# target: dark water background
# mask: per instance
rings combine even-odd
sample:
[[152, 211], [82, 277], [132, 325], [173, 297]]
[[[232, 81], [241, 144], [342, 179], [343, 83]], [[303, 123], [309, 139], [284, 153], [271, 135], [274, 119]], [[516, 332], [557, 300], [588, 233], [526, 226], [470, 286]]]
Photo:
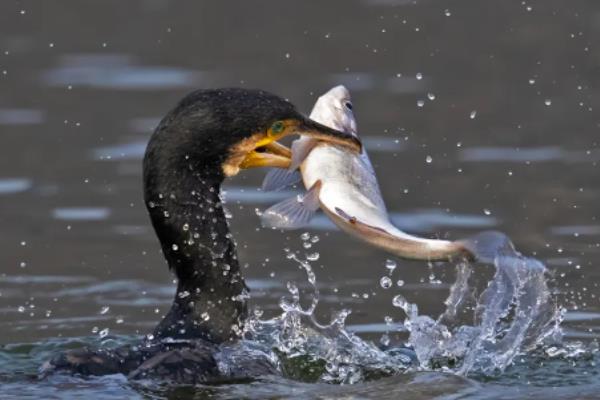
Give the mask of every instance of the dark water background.
[[[38, 361], [23, 356], [28, 350], [13, 344], [98, 335], [107, 327], [110, 335], [147, 334], [169, 307], [174, 288], [141, 199], [141, 159], [145, 143], [160, 117], [188, 92], [197, 88], [232, 86], [263, 88], [288, 98], [307, 114], [318, 95], [338, 84], [346, 85], [353, 95], [355, 114], [394, 222], [409, 232], [435, 237], [460, 238], [491, 227], [508, 233], [521, 251], [542, 259], [552, 272], [558, 299], [568, 310], [564, 326], [568, 340], [594, 341], [600, 333], [600, 204], [600, 4], [596, 1], [430, 1], [378, 0], [311, 2], [265, 1], [171, 2], [164, 0], [130, 1], [6, 1], [0, 4], [0, 344], [19, 355], [24, 370], [35, 370]], [[310, 230], [322, 239], [312, 248], [322, 254], [315, 272], [321, 288], [321, 317], [345, 306], [353, 309], [348, 324], [376, 341], [382, 333], [385, 315], [401, 321], [403, 314], [390, 303], [396, 293], [419, 304], [421, 313], [436, 315], [441, 311], [455, 268], [400, 260], [393, 277], [405, 286], [384, 290], [379, 285], [387, 256], [335, 230], [324, 218], [318, 218]], [[265, 208], [281, 198], [256, 191], [265, 172], [252, 171], [227, 182], [227, 197], [240, 258], [253, 293], [253, 303], [276, 314], [287, 281], [305, 282], [304, 272], [284, 257], [283, 247], [300, 247], [299, 232], [282, 233], [260, 229], [255, 208]], [[415, 398], [429, 398], [422, 387], [443, 389], [445, 383], [425, 375], [405, 383], [406, 377], [349, 389], [339, 394], [364, 398], [375, 393], [416, 393]], [[93, 383], [82, 392], [98, 397], [148, 395], [124, 382]], [[516, 378], [502, 390], [463, 382], [477, 396], [492, 393], [497, 397], [527, 383]], [[283, 393], [319, 393], [320, 388], [288, 385]], [[1, 371], [11, 371], [17, 361], [3, 354]], [[476, 275], [482, 288], [493, 271], [484, 268]], [[249, 388], [241, 387], [221, 396], [240, 397]], [[35, 385], [16, 382], [10, 388], [15, 392]], [[539, 395], [569, 396], [569, 388]]]

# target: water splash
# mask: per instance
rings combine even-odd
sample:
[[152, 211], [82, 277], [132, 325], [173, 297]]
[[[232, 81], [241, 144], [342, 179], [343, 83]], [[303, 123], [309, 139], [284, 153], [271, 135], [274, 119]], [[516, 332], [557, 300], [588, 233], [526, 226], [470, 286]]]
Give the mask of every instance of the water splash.
[[457, 265], [457, 278], [446, 301], [446, 311], [436, 320], [424, 315], [417, 315], [412, 304], [406, 303], [403, 307], [408, 316], [405, 324], [410, 330], [409, 344], [415, 349], [421, 367], [427, 368], [442, 367], [462, 375], [474, 372], [490, 375], [504, 371], [518, 354], [532, 350], [540, 344], [559, 342], [562, 337], [560, 327], [563, 311], [552, 301], [546, 278], [546, 269], [540, 261], [526, 257], [516, 251], [509, 238], [498, 232], [485, 232], [465, 242], [467, 246], [481, 262], [493, 264], [496, 269], [495, 275], [478, 298], [475, 305], [471, 325], [453, 325], [464, 305], [469, 293], [468, 283], [472, 270], [470, 265], [464, 262]]
[[[543, 345], [559, 347], [562, 333], [560, 328], [563, 312], [553, 301], [546, 279], [546, 269], [540, 261], [519, 254], [508, 238], [499, 232], [486, 232], [464, 242], [482, 263], [493, 264], [496, 270], [493, 279], [477, 298], [473, 297], [469, 281], [474, 266], [465, 261], [458, 263], [456, 279], [445, 302], [446, 310], [436, 319], [419, 313], [417, 305], [409, 302], [401, 294], [394, 297], [393, 304], [403, 310], [406, 315], [405, 322], [394, 329], [409, 332], [407, 345], [389, 346], [388, 335], [380, 347], [346, 330], [345, 322], [351, 310], [341, 310], [327, 323], [317, 322], [314, 313], [318, 305], [319, 293], [309, 257], [303, 258], [287, 249], [287, 258], [296, 262], [306, 273], [312, 293], [308, 307], [302, 307], [300, 291], [294, 283], [288, 282], [289, 298], [283, 298], [280, 303], [282, 314], [272, 319], [262, 320], [259, 313], [249, 320], [245, 329], [245, 337], [251, 342], [259, 342], [266, 348], [272, 348], [280, 361], [282, 370], [287, 376], [308, 380], [336, 383], [354, 383], [378, 376], [392, 375], [412, 370], [443, 370], [461, 375], [476, 374], [492, 375], [504, 371], [518, 357]], [[460, 324], [466, 314], [472, 323]], [[304, 233], [302, 239], [306, 241], [311, 238]]]
[[[375, 375], [390, 375], [406, 371], [412, 362], [411, 356], [401, 351], [387, 353], [372, 343], [364, 340], [345, 329], [345, 321], [351, 311], [347, 309], [340, 310], [326, 323], [319, 323], [314, 314], [319, 302], [319, 292], [316, 282], [316, 277], [310, 263], [310, 254], [303, 259], [296, 254], [287, 249], [287, 258], [296, 262], [305, 272], [312, 291], [310, 304], [306, 308], [302, 306], [300, 292], [294, 283], [288, 282], [287, 287], [291, 297], [281, 299], [280, 304], [283, 314], [271, 319], [261, 321], [259, 313], [247, 321], [244, 336], [251, 341], [257, 341], [272, 349], [278, 355], [284, 375], [302, 380], [319, 381], [333, 383], [354, 383], [365, 380]], [[304, 242], [312, 241], [309, 236], [303, 235]]]

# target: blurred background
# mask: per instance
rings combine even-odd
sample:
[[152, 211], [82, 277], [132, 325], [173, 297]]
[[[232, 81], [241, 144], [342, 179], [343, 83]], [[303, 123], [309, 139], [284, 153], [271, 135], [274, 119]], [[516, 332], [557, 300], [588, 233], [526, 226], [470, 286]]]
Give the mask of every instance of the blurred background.
[[[549, 266], [559, 302], [567, 308], [567, 335], [576, 338], [595, 338], [600, 330], [599, 273], [600, 247], [600, 114], [600, 3], [592, 0], [497, 1], [355, 0], [320, 2], [260, 1], [176, 2], [163, 0], [127, 1], [66, 0], [59, 2], [9, 0], [0, 5], [0, 343], [28, 342], [63, 336], [148, 333], [169, 307], [175, 289], [142, 202], [141, 160], [147, 139], [162, 116], [185, 94], [197, 88], [232, 86], [266, 89], [287, 98], [308, 114], [318, 95], [341, 83], [351, 90], [359, 129], [374, 164], [387, 205], [396, 225], [410, 232], [430, 237], [461, 238], [489, 228], [507, 232], [523, 253], [541, 258]], [[252, 303], [274, 316], [289, 280], [307, 289], [305, 272], [285, 257], [284, 247], [321, 254], [314, 266], [321, 292], [320, 317], [325, 321], [333, 310], [352, 308], [349, 322], [354, 330], [379, 337], [385, 316], [402, 321], [402, 311], [392, 306], [391, 298], [398, 293], [419, 304], [422, 314], [439, 314], [455, 273], [454, 266], [397, 260], [392, 289], [379, 286], [388, 256], [339, 232], [321, 215], [307, 231], [321, 239], [309, 249], [302, 247], [301, 231], [284, 233], [261, 229], [256, 213], [291, 194], [265, 194], [257, 190], [266, 171], [252, 171], [227, 182], [225, 195], [238, 250], [252, 293]], [[481, 289], [494, 270], [482, 266], [473, 280]]]

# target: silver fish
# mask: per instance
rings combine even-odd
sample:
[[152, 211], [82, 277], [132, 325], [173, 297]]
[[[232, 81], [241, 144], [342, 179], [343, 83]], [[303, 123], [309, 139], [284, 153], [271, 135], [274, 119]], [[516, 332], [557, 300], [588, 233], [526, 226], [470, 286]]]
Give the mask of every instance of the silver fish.
[[[275, 190], [302, 181], [307, 190], [306, 194], [287, 199], [265, 210], [261, 216], [263, 226], [284, 229], [293, 229], [306, 226], [318, 208], [322, 209], [335, 224], [344, 231], [364, 241], [398, 256], [405, 258], [423, 260], [446, 260], [454, 258], [469, 257], [471, 252], [465, 247], [466, 242], [429, 239], [413, 236], [398, 229], [390, 221], [374, 170], [365, 149], [359, 154], [354, 154], [339, 146], [321, 143], [314, 139], [306, 137], [301, 137], [293, 142], [291, 164], [289, 169], [276, 169], [269, 172], [263, 183], [263, 190]], [[336, 86], [319, 98], [310, 114], [310, 118], [332, 128], [358, 136], [349, 91], [343, 86]]]

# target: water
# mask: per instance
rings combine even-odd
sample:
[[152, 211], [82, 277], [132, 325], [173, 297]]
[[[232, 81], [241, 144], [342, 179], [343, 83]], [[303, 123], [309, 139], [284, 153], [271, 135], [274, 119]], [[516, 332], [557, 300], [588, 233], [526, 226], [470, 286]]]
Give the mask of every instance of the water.
[[[393, 305], [403, 310], [406, 316], [404, 323], [396, 324], [388, 317], [379, 345], [363, 339], [345, 323], [352, 310], [340, 310], [326, 323], [319, 322], [315, 312], [319, 303], [319, 288], [310, 260], [299, 256], [302, 250], [285, 249], [286, 257], [305, 272], [311, 294], [303, 297], [295, 282], [287, 281], [287, 295], [281, 297], [279, 304], [282, 313], [273, 318], [263, 318], [263, 310], [255, 308], [244, 329], [242, 342], [221, 345], [215, 356], [222, 375], [239, 376], [244, 360], [262, 360], [279, 372], [277, 376], [268, 375], [245, 384], [234, 383], [211, 386], [165, 385], [153, 380], [131, 381], [120, 375], [84, 378], [53, 374], [40, 378], [39, 365], [58, 352], [85, 345], [106, 348], [138, 343], [139, 337], [109, 335], [109, 329], [93, 328], [96, 337], [45, 340], [41, 343], [5, 345], [0, 354], [5, 361], [0, 370], [5, 395], [21, 398], [28, 395], [35, 396], [42, 390], [47, 394], [76, 397], [103, 388], [102, 396], [108, 398], [123, 396], [207, 396], [211, 398], [261, 398], [272, 396], [322, 396], [337, 398], [368, 395], [378, 398], [395, 398], [400, 392], [409, 398], [479, 396], [483, 390], [497, 398], [508, 396], [548, 396], [542, 388], [552, 384], [552, 397], [591, 396], [596, 392], [598, 343], [585, 344], [574, 341], [563, 341], [560, 325], [564, 315], [552, 301], [545, 276], [546, 268], [538, 261], [518, 254], [504, 235], [492, 232], [476, 236], [471, 250], [484, 260], [487, 255], [493, 255], [496, 273], [471, 309], [475, 316], [473, 326], [457, 324], [458, 316], [465, 308], [472, 265], [464, 261], [457, 265], [456, 279], [445, 302], [446, 310], [435, 321], [429, 316], [419, 314], [417, 305], [410, 303], [401, 295], [394, 296]], [[407, 344], [390, 341], [391, 332], [409, 332]], [[301, 249], [320, 241], [318, 237], [303, 233]], [[97, 314], [106, 316], [112, 308], [104, 305]], [[394, 272], [388, 259], [384, 265], [390, 274]], [[23, 389], [23, 382], [36, 382]], [[527, 385], [520, 383], [525, 378]]]
[[[186, 5], [154, 0], [137, 4], [112, 1], [101, 3], [68, 1], [59, 4], [3, 2], [0, 6], [0, 214], [0, 327], [1, 387], [4, 397], [140, 398], [144, 397], [283, 398], [462, 398], [595, 398], [598, 391], [595, 343], [600, 332], [598, 294], [600, 248], [597, 198], [599, 191], [597, 62], [600, 6], [591, 1], [482, 4], [460, 0], [444, 5], [429, 1], [342, 1], [288, 5], [266, 0], [258, 5], [235, 2], [196, 2]], [[343, 386], [268, 377], [259, 382], [195, 388], [167, 387], [151, 383], [132, 383], [116, 376], [93, 379], [54, 376], [40, 382], [28, 378], [53, 353], [74, 346], [125, 343], [146, 335], [169, 308], [174, 288], [142, 204], [139, 156], [157, 119], [183, 95], [198, 86], [255, 86], [283, 94], [307, 112], [318, 94], [336, 84], [346, 84], [352, 93], [361, 136], [365, 138], [387, 203], [399, 227], [424, 235], [455, 238], [471, 236], [482, 230], [497, 229], [507, 233], [522, 253], [544, 262], [552, 299], [566, 309], [562, 326], [566, 348], [549, 345], [520, 356], [502, 373], [490, 376], [442, 372], [444, 358], [433, 372], [406, 372], [395, 376]], [[418, 314], [452, 329], [473, 323], [471, 289], [480, 295], [497, 270], [491, 265], [474, 265], [468, 279], [465, 308], [457, 307], [457, 321], [439, 320], [456, 276], [455, 265], [433, 265], [397, 260], [390, 289], [380, 287], [387, 255], [349, 238], [320, 218], [310, 231], [322, 239], [308, 251], [321, 253], [318, 261], [312, 263], [320, 296], [315, 318], [325, 326], [336, 311], [351, 309], [344, 326], [365, 341], [378, 345], [386, 333], [392, 344], [408, 342], [411, 333], [400, 330], [407, 316], [391, 302], [399, 294], [418, 307]], [[278, 201], [258, 191], [264, 172], [252, 171], [228, 183], [232, 229], [255, 306], [263, 310], [264, 321], [282, 315], [278, 300], [289, 295], [287, 281], [297, 284], [304, 307], [309, 307], [312, 290], [304, 272], [281, 249], [298, 245], [298, 236], [259, 229], [255, 210]], [[416, 103], [430, 92], [437, 97], [420, 108]]]

